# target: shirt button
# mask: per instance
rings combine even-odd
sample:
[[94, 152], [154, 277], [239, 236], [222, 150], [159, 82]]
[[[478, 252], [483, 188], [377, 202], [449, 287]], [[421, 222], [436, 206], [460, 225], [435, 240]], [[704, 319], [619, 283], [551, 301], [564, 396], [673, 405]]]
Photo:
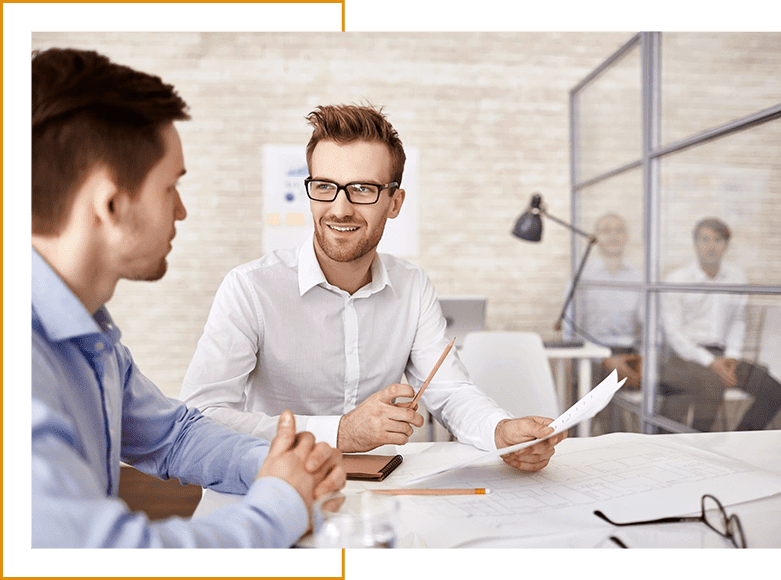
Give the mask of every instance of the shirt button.
[[100, 342], [96, 342], [98, 343], [95, 343], [95, 349], [99, 351], [102, 351], [105, 347], [104, 343]]

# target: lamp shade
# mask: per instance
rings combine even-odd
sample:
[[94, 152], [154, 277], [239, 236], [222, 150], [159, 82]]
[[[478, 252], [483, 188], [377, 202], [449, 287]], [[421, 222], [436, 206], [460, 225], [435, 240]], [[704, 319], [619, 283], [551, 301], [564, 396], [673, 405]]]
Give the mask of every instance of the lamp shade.
[[527, 241], [538, 242], [541, 240], [543, 227], [540, 208], [541, 204], [541, 195], [533, 194], [530, 206], [517, 220], [512, 232], [514, 236]]

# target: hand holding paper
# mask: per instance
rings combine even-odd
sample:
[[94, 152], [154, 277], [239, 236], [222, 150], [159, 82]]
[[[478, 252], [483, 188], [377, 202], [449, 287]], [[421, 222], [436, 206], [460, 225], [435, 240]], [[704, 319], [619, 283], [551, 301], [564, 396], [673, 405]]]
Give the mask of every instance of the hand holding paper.
[[627, 378], [617, 381], [617, 373], [614, 369], [612, 373], [580, 400], [554, 420], [549, 426], [555, 430], [542, 439], [537, 439], [498, 449], [494, 451], [477, 453], [468, 460], [442, 466], [403, 482], [404, 485], [410, 485], [451, 470], [466, 466], [491, 457], [500, 456], [529, 447], [572, 428], [582, 421], [593, 417], [600, 411], [605, 408], [615, 393], [625, 382]]
[[535, 441], [535, 445], [516, 451], [501, 456], [502, 461], [514, 468], [526, 472], [536, 472], [542, 470], [548, 465], [554, 454], [556, 445], [568, 436], [566, 431], [552, 437], [548, 438], [553, 429], [548, 426], [554, 420], [550, 417], [534, 416], [527, 416], [522, 418], [506, 419], [497, 424], [494, 434], [495, 443], [497, 448], [509, 447], [522, 442]]

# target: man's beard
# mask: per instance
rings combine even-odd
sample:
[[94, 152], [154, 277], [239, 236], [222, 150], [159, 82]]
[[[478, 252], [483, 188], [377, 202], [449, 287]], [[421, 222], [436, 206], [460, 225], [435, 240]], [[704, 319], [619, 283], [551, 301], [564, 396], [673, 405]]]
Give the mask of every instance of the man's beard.
[[357, 245], [351, 244], [345, 244], [331, 243], [326, 235], [323, 233], [328, 226], [322, 224], [322, 228], [315, 228], [315, 236], [319, 247], [328, 258], [334, 261], [344, 263], [358, 260], [376, 248], [381, 240], [384, 230], [384, 226], [376, 232], [374, 236], [363, 238]]

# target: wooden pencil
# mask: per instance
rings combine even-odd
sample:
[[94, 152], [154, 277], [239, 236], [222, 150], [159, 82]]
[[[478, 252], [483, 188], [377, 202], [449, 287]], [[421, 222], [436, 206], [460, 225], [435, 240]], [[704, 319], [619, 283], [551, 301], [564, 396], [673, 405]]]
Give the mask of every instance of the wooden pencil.
[[482, 488], [446, 488], [442, 489], [377, 489], [371, 490], [373, 493], [389, 495], [432, 495], [436, 496], [455, 495], [482, 495], [490, 493], [490, 489]]
[[417, 404], [420, 398], [438, 370], [447, 355], [450, 351], [454, 344], [455, 340], [454, 337], [448, 345], [447, 345], [439, 359], [423, 384], [409, 405], [411, 409]]

